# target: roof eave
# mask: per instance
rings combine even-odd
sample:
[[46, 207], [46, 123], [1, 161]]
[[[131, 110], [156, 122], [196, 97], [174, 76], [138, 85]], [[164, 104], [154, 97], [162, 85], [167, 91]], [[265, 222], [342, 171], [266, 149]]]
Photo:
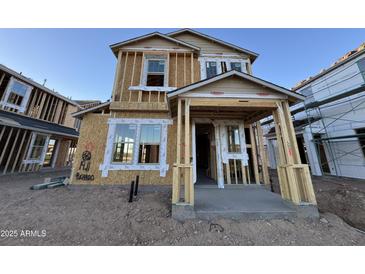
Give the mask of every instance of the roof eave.
[[160, 37], [179, 44], [183, 45], [183, 46], [191, 48], [191, 49], [199, 51], [201, 49], [198, 47], [185, 42], [168, 36], [159, 32], [153, 32], [148, 34], [137, 37], [120, 42], [113, 44], [109, 46], [113, 52], [116, 57], [117, 55], [117, 49], [124, 45], [126, 45], [130, 43], [136, 42], [140, 40], [145, 39], [152, 37], [156, 35]]

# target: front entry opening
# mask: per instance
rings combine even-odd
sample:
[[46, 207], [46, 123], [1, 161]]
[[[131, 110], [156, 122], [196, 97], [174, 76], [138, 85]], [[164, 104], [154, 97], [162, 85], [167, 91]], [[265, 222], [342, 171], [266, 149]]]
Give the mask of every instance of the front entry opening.
[[214, 136], [214, 128], [212, 124], [196, 124], [196, 157], [197, 179], [196, 185], [217, 185], [216, 178], [215, 143]]

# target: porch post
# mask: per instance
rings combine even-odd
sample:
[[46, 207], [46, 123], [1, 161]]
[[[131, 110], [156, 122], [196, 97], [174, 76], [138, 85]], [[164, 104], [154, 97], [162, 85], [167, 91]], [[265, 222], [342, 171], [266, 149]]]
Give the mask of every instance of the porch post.
[[184, 129], [185, 140], [184, 145], [185, 143], [185, 152], [184, 159], [185, 169], [184, 173], [185, 195], [185, 201], [186, 203], [190, 203], [192, 206], [194, 203], [194, 186], [192, 182], [192, 167], [190, 157], [190, 103], [190, 99], [185, 99], [185, 131]]
[[177, 132], [176, 139], [177, 137], [176, 148], [176, 161], [173, 168], [173, 180], [172, 199], [172, 203], [175, 204], [179, 202], [180, 198], [180, 171], [181, 151], [181, 119], [182, 121], [181, 114], [181, 100], [182, 99], [178, 98], [177, 107]]
[[309, 172], [308, 165], [301, 164], [301, 162], [293, 124], [291, 119], [289, 106], [287, 101], [277, 103], [277, 109], [273, 111], [273, 116], [275, 124], [279, 155], [279, 163], [277, 168], [280, 186], [283, 198], [290, 200], [296, 204], [304, 202], [316, 204], [315, 196], [311, 179]]

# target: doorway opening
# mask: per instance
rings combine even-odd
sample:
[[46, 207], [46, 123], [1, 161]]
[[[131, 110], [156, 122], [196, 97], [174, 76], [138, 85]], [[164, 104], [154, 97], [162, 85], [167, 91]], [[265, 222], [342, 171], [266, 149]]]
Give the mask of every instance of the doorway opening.
[[196, 164], [197, 178], [196, 185], [216, 185], [217, 183], [216, 157], [214, 133], [214, 128], [212, 124], [196, 124]]

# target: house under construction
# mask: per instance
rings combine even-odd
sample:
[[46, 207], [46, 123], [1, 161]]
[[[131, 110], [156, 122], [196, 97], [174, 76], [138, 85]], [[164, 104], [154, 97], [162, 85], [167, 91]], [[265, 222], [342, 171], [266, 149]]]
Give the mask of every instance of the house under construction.
[[46, 87], [3, 65], [0, 65], [0, 175], [10, 174], [14, 173], [38, 171], [44, 169], [62, 168], [71, 166], [76, 149], [80, 124], [80, 120], [71, 116], [71, 113], [80, 110], [81, 106], [75, 102]]
[[[317, 176], [326, 175], [331, 175], [358, 178], [365, 178], [365, 59], [365, 43], [356, 49], [349, 52], [334, 63], [330, 68], [323, 70], [317, 75], [301, 82], [292, 90], [305, 96], [305, 101], [292, 106], [291, 111], [302, 162], [309, 164], [312, 174]], [[276, 168], [276, 162], [278, 151], [273, 118], [269, 117], [262, 122], [263, 127], [266, 134], [270, 168]]]

